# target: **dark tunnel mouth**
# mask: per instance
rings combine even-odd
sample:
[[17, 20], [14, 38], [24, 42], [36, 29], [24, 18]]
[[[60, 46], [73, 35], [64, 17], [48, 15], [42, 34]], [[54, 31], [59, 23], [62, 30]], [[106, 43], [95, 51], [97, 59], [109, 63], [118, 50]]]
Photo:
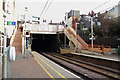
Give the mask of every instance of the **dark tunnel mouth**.
[[60, 46], [57, 34], [32, 34], [32, 43], [31, 47], [32, 51], [43, 52], [59, 52]]

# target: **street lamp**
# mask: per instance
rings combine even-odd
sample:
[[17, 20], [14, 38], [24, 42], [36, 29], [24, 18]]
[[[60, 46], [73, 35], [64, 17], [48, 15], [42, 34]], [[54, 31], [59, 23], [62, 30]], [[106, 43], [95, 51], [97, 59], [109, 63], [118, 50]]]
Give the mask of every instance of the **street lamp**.
[[[66, 35], [64, 35], [64, 48], [66, 48], [67, 47], [66, 42]], [[66, 30], [66, 25], [64, 23], [64, 27]]]
[[25, 7], [25, 23], [24, 30], [23, 31], [25, 32], [23, 32], [25, 36], [24, 37], [24, 57], [26, 57], [26, 11], [28, 11], [28, 7]]
[[[91, 35], [90, 33], [91, 37], [90, 39], [91, 41], [92, 51], [93, 53], [93, 40], [95, 40], [94, 36], [92, 35], [94, 35], [93, 28], [93, 19], [94, 13], [95, 12], [91, 11], [91, 14], [89, 14], [91, 17]], [[97, 18], [97, 15], [96, 16]]]
[[78, 43], [77, 42], [77, 24], [78, 24], [80, 23], [76, 23], [75, 25], [76, 37], [76, 45], [75, 52], [77, 52]]
[[[65, 16], [65, 21], [64, 28], [67, 29], [67, 24], [66, 20], [67, 22], [68, 13], [66, 11]], [[66, 35], [64, 35], [64, 48], [66, 48], [67, 47], [66, 42]]]
[[93, 16], [91, 16], [91, 39], [92, 51], [93, 53], [93, 37], [94, 39], [93, 32]]
[[[3, 69], [2, 74], [3, 78], [7, 78], [7, 54], [5, 54], [6, 52], [7, 39], [6, 32], [6, 26], [5, 28], [6, 23], [5, 25], [6, 19], [5, 21], [6, 17], [6, 14], [4, 13], [10, 14], [8, 10], [5, 9], [5, 5], [6, 1], [4, 0], [3, 0], [4, 6], [3, 16], [4, 18], [4, 47], [3, 58], [2, 71]], [[8, 5], [7, 6], [8, 8]]]

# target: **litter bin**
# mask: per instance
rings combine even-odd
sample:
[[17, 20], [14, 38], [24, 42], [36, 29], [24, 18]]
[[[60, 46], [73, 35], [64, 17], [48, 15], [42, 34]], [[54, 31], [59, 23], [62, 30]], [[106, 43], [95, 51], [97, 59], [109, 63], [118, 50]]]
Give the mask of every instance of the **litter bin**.
[[120, 47], [119, 45], [116, 51], [119, 55], [120, 53]]

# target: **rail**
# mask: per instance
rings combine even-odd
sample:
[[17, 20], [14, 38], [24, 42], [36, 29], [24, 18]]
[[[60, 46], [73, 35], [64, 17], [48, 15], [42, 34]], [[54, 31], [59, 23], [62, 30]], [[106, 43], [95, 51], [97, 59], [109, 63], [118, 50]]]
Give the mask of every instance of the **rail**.
[[[86, 77], [93, 79], [95, 79], [96, 75], [97, 77], [97, 78], [101, 76], [103, 78], [104, 75], [104, 78], [109, 80], [110, 79], [115, 80], [120, 79], [120, 72], [114, 69], [107, 67], [105, 67], [100, 65], [94, 64], [87, 62], [86, 62], [82, 60], [78, 60], [71, 57], [63, 56], [59, 54], [54, 53], [50, 54], [44, 53], [46, 54], [42, 54], [47, 57], [48, 57], [56, 62], [61, 64], [62, 62], [62, 66], [63, 65], [78, 73], [85, 75]], [[82, 72], [83, 70], [86, 71], [83, 69], [87, 69], [88, 71], [87, 72]], [[70, 64], [71, 64], [71, 66], [67, 66]], [[85, 73], [86, 73], [86, 75], [84, 74]]]

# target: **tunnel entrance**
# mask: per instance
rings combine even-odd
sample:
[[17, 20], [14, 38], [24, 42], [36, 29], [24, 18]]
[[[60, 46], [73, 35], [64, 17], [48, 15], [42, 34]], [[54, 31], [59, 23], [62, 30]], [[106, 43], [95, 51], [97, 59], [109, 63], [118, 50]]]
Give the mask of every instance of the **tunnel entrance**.
[[59, 38], [57, 34], [31, 34], [32, 38], [32, 43], [31, 47], [32, 51], [46, 52], [59, 52], [60, 47], [60, 43]]

